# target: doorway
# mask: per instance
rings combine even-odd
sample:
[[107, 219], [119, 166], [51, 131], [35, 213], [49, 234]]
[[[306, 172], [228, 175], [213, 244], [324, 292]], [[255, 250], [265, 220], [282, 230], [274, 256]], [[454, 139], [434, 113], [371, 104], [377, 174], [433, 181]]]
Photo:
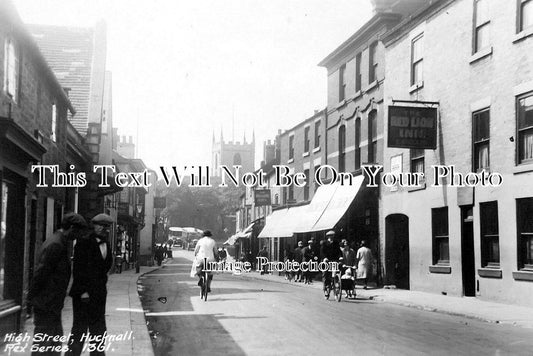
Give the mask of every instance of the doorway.
[[394, 285], [400, 289], [410, 289], [409, 274], [410, 270], [409, 265], [409, 220], [407, 216], [402, 214], [393, 214], [386, 217], [385, 258], [385, 284]]
[[468, 205], [466, 206], [461, 206], [461, 241], [462, 239], [461, 248], [462, 280], [463, 282], [464, 296], [475, 296], [475, 266], [474, 245], [473, 222], [473, 205]]

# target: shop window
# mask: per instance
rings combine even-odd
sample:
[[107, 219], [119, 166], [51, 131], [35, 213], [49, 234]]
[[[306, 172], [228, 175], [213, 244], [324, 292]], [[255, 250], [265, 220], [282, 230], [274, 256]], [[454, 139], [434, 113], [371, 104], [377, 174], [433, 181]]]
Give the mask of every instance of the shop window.
[[369, 84], [373, 82], [377, 79], [377, 65], [378, 67], [377, 58], [377, 52], [376, 54], [377, 46], [377, 42], [373, 42], [369, 47], [369, 81], [368, 79]]
[[361, 142], [361, 120], [360, 118], [356, 118], [355, 123], [355, 168], [356, 170], [361, 168], [361, 146], [360, 148]]
[[310, 128], [308, 125], [304, 130], [304, 153], [308, 153], [309, 151], [310, 145], [310, 141], [309, 136]]
[[424, 149], [411, 149], [410, 152], [410, 159], [411, 163], [410, 168], [411, 173], [424, 173], [425, 171], [425, 153]]
[[432, 209], [432, 223], [433, 245], [433, 264], [449, 264], [449, 237], [448, 214], [448, 210], [447, 206], [442, 208], [438, 208]]
[[533, 270], [533, 198], [526, 198], [522, 199], [517, 199], [517, 225], [518, 239], [517, 243], [518, 249], [518, 268], [520, 269]]
[[368, 163], [377, 163], [377, 124], [376, 111], [374, 110], [369, 113], [368, 124]]
[[358, 53], [356, 56], [356, 60], [355, 81], [355, 91], [357, 92], [361, 90], [362, 77], [361, 68], [361, 57], [362, 59], [361, 53]]
[[7, 214], [8, 192], [8, 186], [6, 182], [2, 182], [1, 186], [0, 195], [0, 257], [0, 301], [2, 301], [4, 296], [5, 274], [5, 241], [7, 225]]
[[474, 46], [473, 53], [477, 53], [477, 52], [490, 46], [490, 22], [488, 0], [475, 0], [474, 5]]
[[423, 82], [423, 33], [412, 40], [411, 47], [411, 85], [415, 85]]
[[344, 172], [345, 170], [345, 161], [346, 139], [346, 130], [345, 125], [341, 125], [339, 128], [338, 137], [338, 166], [339, 172]]
[[19, 84], [20, 61], [18, 48], [15, 43], [13, 39], [8, 37], [5, 42], [4, 57], [4, 73], [3, 90], [14, 102], [18, 102]]
[[314, 148], [318, 148], [320, 145], [320, 139], [321, 135], [320, 130], [320, 126], [321, 120], [317, 120], [319, 121], [315, 121], [315, 129], [314, 144]]
[[518, 17], [519, 21], [518, 26], [518, 32], [525, 30], [533, 26], [533, 0], [518, 0], [518, 13], [519, 11]]
[[490, 119], [490, 111], [487, 109], [473, 114], [473, 167], [475, 173], [489, 168], [489, 159]]
[[345, 78], [346, 64], [344, 64], [340, 66], [339, 71], [339, 102], [343, 101], [345, 98], [346, 81]]
[[518, 116], [517, 120], [518, 120], [517, 126], [518, 130], [518, 149], [517, 147], [518, 155], [518, 163], [533, 162], [533, 92], [518, 98], [517, 108]]
[[481, 257], [482, 267], [500, 267], [499, 237], [498, 212], [497, 201], [492, 201], [494, 202], [480, 203], [481, 245]]

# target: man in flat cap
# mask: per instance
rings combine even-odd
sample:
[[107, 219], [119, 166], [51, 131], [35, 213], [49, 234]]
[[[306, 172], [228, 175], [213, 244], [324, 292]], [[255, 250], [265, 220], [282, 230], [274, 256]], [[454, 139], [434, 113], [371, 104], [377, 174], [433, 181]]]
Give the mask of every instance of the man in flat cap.
[[107, 274], [112, 265], [112, 253], [108, 240], [109, 229], [114, 220], [107, 214], [98, 214], [91, 220], [94, 230], [86, 237], [78, 239], [74, 251], [73, 274], [73, 283], [69, 294], [72, 298], [74, 319], [71, 334], [72, 339], [68, 341], [69, 349], [68, 355], [80, 355], [83, 349], [84, 337], [89, 332], [93, 341], [89, 345], [90, 355], [104, 355], [106, 326], [105, 317], [105, 311], [107, 291], [106, 287], [107, 279]]
[[61, 314], [71, 273], [70, 262], [68, 254], [68, 241], [79, 237], [88, 224], [80, 214], [70, 213], [64, 216], [61, 223], [61, 228], [56, 231], [44, 241], [35, 270], [28, 294], [29, 303], [33, 305], [35, 330], [34, 334], [46, 335], [42, 341], [34, 342], [35, 348], [53, 348], [48, 354], [53, 355], [61, 355], [61, 342], [58, 338], [63, 336], [63, 331], [61, 319]]

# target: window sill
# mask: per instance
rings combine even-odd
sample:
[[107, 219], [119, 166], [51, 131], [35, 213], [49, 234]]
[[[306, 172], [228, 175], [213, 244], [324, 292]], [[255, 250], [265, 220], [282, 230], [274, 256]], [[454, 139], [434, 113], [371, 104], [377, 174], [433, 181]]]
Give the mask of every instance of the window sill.
[[293, 163], [294, 162], [294, 158], [290, 158], [287, 162], [289, 164]]
[[513, 169], [513, 174], [519, 174], [524, 173], [533, 172], [533, 163], [525, 163], [515, 166]]
[[2, 318], [15, 313], [21, 310], [21, 306], [16, 304], [13, 300], [5, 300], [0, 302], [0, 318]]
[[362, 91], [360, 90], [358, 90], [353, 97], [352, 100], [355, 100], [362, 96]]
[[533, 35], [533, 27], [530, 27], [516, 34], [513, 40], [513, 43], [516, 43], [528, 37]]
[[406, 190], [409, 192], [413, 192], [423, 190], [427, 189], [426, 188], [426, 182], [421, 182], [420, 186], [406, 187]]
[[423, 88], [424, 84], [424, 82], [422, 81], [417, 83], [416, 83], [410, 86], [409, 91], [410, 95], [411, 94], [416, 91]]
[[336, 106], [336, 109], [339, 109], [346, 105], [346, 101], [344, 98], [343, 100], [339, 102]]
[[493, 51], [493, 50], [492, 46], [491, 46], [477, 52], [470, 57], [469, 62], [471, 64], [488, 56], [492, 55]]
[[310, 155], [309, 151], [307, 151], [303, 153], [302, 156], [303, 157], [308, 157]]
[[531, 270], [522, 270], [514, 272], [513, 273], [513, 277], [515, 280], [532, 281], [533, 281], [533, 271]]
[[315, 147], [312, 152], [315, 153], [319, 152], [321, 149], [321, 147], [319, 146], [317, 147]]
[[429, 266], [429, 271], [430, 273], [445, 274], [451, 274], [451, 266], [443, 265], [431, 265], [433, 266]]
[[378, 82], [377, 79], [372, 82], [370, 83], [369, 84], [365, 89], [364, 92], [367, 93], [374, 89], [376, 87], [377, 87]]
[[502, 270], [498, 268], [495, 268], [486, 267], [478, 269], [478, 274], [480, 277], [489, 278], [497, 278], [501, 279], [502, 277]]

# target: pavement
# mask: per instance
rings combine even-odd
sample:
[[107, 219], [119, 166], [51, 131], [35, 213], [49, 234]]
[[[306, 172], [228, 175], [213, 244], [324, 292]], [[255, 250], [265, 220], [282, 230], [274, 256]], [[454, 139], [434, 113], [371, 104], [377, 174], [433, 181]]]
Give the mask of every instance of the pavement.
[[[396, 289], [390, 289], [371, 287], [365, 290], [361, 286], [357, 286], [357, 299], [365, 299], [374, 300], [429, 311], [470, 318], [493, 323], [508, 324], [525, 328], [533, 328], [533, 308], [486, 301], [473, 297], [459, 297], [440, 295], [431, 293]], [[253, 271], [242, 275], [245, 278], [250, 278], [267, 280], [272, 282], [297, 285], [303, 288], [311, 288], [322, 289], [322, 281], [314, 281], [312, 285], [307, 285], [286, 280], [283, 276], [268, 274], [262, 275], [258, 272]]]
[[[149, 335], [144, 314], [137, 291], [137, 279], [143, 274], [152, 271], [159, 267], [141, 267], [139, 274], [135, 273], [135, 269], [126, 270], [119, 274], [111, 274], [107, 283], [108, 291], [106, 306], [106, 322], [108, 335], [111, 336], [115, 335], [114, 341], [107, 341], [108, 349], [105, 354], [116, 356], [136, 355], [143, 356], [154, 356], [150, 335]], [[71, 297], [65, 298], [65, 305], [62, 314], [62, 322], [65, 335], [68, 335], [72, 327], [73, 315]], [[28, 318], [24, 326], [24, 331], [31, 335], [33, 332], [33, 318]], [[11, 353], [14, 355], [30, 355], [28, 346], [24, 352]], [[90, 353], [86, 351], [81, 355], [87, 355]]]

